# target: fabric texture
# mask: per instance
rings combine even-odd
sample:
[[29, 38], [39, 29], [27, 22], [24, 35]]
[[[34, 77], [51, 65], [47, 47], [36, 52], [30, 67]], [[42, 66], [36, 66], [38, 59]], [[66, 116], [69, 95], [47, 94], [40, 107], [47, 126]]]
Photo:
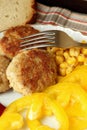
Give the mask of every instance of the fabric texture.
[[48, 24], [57, 25], [70, 28], [74, 30], [80, 31], [81, 32], [85, 34], [87, 34], [87, 14], [80, 13], [74, 12], [70, 10], [64, 8], [58, 7], [51, 7], [38, 3], [37, 4], [37, 18], [36, 23], [39, 24]]

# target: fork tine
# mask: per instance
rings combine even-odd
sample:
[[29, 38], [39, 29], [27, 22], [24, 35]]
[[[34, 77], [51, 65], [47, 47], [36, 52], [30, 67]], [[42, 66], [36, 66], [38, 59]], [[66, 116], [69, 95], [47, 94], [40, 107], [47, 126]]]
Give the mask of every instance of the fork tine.
[[41, 32], [34, 34], [21, 38], [19, 39], [24, 40], [30, 38], [36, 37], [37, 36], [41, 36], [46, 35], [44, 36], [50, 35], [48, 36], [53, 36], [55, 33], [51, 31], [44, 31], [42, 32]]
[[60, 30], [46, 30], [48, 31], [44, 31], [36, 34], [31, 35], [27, 37], [21, 38], [21, 40], [26, 40], [24, 41], [20, 44], [21, 49], [24, 50], [35, 48], [48, 47], [48, 46], [51, 47], [55, 46], [60, 48], [64, 48], [77, 47], [81, 47], [85, 48], [83, 47], [87, 48], [87, 44], [83, 44], [80, 42], [74, 40], [69, 36], [68, 35], [68, 34]]
[[[43, 37], [36, 37], [32, 39], [26, 40], [20, 43], [26, 45], [26, 43], [34, 44], [32, 43], [35, 41], [37, 41], [37, 44], [41, 39], [41, 43], [43, 39], [45, 43], [47, 39], [52, 40], [54, 40], [55, 37], [45, 36], [41, 36]], [[48, 40], [47, 42], [49, 42]]]
[[27, 36], [23, 38], [21, 38], [21, 40], [25, 40], [21, 42], [20, 46], [22, 50], [26, 50], [34, 48], [39, 48], [43, 47], [52, 46], [52, 47], [57, 45], [53, 44], [55, 43], [55, 32], [51, 31], [53, 30], [49, 31], [50, 30], [38, 33], [28, 36]]
[[49, 47], [53, 47], [57, 45], [55, 44], [51, 44], [53, 43], [49, 44], [41, 44], [33, 46], [29, 46], [22, 49], [23, 50], [27, 50], [37, 48]]
[[20, 47], [23, 47], [31, 45], [40, 43], [44, 43], [44, 44], [48, 42], [50, 43], [54, 43], [55, 41], [52, 39], [39, 39], [41, 40], [30, 42], [26, 42], [26, 44], [20, 44]]

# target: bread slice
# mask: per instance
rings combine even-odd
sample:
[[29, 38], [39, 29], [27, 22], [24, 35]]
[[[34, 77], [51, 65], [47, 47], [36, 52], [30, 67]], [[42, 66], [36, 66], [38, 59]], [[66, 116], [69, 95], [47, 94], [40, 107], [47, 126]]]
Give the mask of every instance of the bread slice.
[[35, 0], [0, 0], [0, 31], [6, 30], [7, 29], [11, 27], [14, 27], [19, 25], [23, 25], [29, 22], [30, 23], [31, 23], [33, 18], [36, 13], [34, 6], [35, 8]]

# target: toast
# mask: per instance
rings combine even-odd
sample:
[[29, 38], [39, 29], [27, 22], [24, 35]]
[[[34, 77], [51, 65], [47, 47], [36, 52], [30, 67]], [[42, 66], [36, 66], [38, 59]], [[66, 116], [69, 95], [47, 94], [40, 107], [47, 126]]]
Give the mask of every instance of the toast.
[[35, 4], [35, 0], [0, 0], [0, 31], [2, 31], [8, 29], [8, 28], [13, 27], [20, 25], [25, 25], [27, 23], [32, 23], [32, 20], [33, 22], [36, 14], [35, 7], [36, 2]]

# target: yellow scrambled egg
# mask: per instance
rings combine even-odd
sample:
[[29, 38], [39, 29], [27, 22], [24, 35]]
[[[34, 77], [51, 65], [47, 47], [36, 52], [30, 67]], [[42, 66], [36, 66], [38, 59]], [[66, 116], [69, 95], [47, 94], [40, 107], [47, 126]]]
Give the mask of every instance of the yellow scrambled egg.
[[[7, 130], [5, 129], [12, 130], [86, 130], [87, 128], [87, 66], [79, 66], [70, 74], [63, 78], [61, 78], [59, 82], [53, 86], [48, 87], [43, 93], [36, 93], [26, 96], [23, 97], [15, 101], [8, 106], [0, 118], [0, 130]], [[49, 119], [49, 124], [48, 122]], [[51, 120], [52, 118], [52, 122]]]

